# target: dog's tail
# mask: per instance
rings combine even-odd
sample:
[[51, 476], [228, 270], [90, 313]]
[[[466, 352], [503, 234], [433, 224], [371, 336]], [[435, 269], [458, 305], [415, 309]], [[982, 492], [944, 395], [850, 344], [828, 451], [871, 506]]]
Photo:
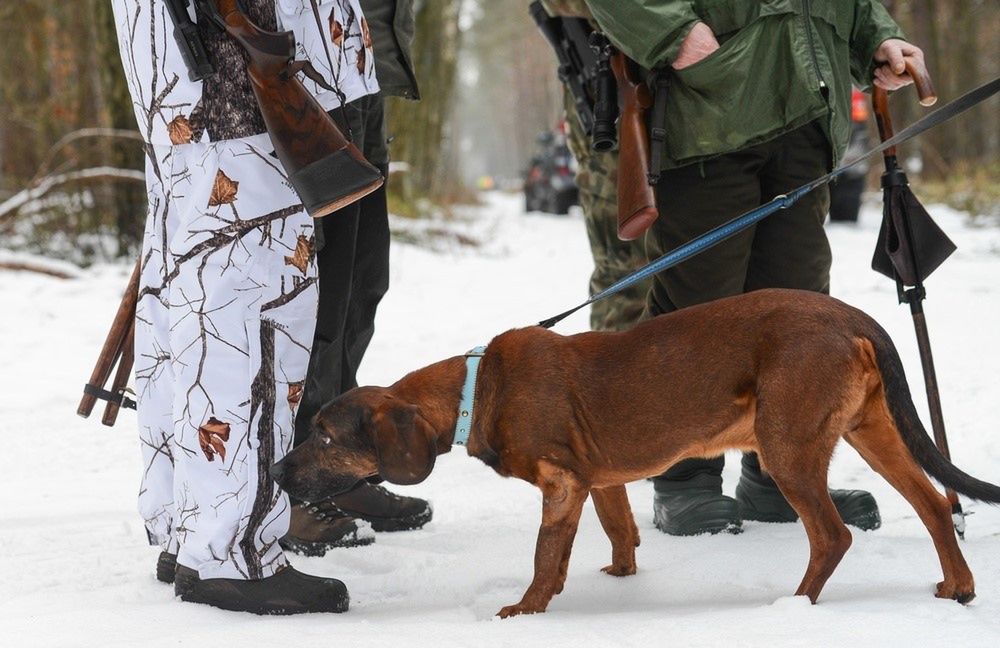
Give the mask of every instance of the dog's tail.
[[868, 336], [873, 345], [885, 392], [887, 404], [902, 440], [917, 463], [932, 477], [943, 485], [972, 499], [991, 503], [1000, 504], [1000, 487], [973, 477], [960, 470], [941, 453], [927, 432], [919, 418], [913, 403], [901, 360], [893, 342], [884, 329], [872, 320], [873, 329]]

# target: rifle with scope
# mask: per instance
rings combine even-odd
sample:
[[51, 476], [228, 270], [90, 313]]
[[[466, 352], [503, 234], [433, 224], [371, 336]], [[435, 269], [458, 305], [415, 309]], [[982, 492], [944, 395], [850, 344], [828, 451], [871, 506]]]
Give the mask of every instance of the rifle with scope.
[[635, 63], [616, 50], [604, 34], [596, 30], [587, 19], [578, 17], [550, 16], [541, 2], [537, 0], [530, 5], [531, 13], [540, 30], [555, 50], [559, 62], [558, 75], [571, 93], [583, 130], [591, 137], [593, 150], [597, 152], [611, 151], [618, 145], [617, 201], [618, 205], [618, 237], [623, 240], [633, 240], [642, 235], [658, 217], [653, 186], [658, 175], [658, 162], [652, 154], [647, 114], [652, 107], [654, 97]]
[[529, 8], [532, 16], [542, 34], [554, 49], [558, 62], [558, 77], [570, 91], [582, 129], [592, 140], [593, 150], [600, 152], [612, 150], [617, 143], [617, 132], [615, 124], [618, 110], [615, 81], [606, 57], [601, 57], [599, 49], [592, 40], [595, 31], [587, 19], [550, 16], [542, 4], [537, 0]]

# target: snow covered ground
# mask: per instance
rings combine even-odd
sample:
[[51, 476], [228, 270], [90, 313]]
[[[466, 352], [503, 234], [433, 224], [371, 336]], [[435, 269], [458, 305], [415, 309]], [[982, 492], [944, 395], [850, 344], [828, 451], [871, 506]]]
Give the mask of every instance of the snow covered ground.
[[[147, 546], [134, 503], [140, 468], [132, 412], [124, 413], [114, 430], [75, 417], [76, 403], [129, 272], [125, 266], [92, 269], [79, 279], [61, 280], [28, 273], [0, 272], [0, 644], [13, 647], [128, 646], [574, 646], [1000, 646], [1000, 509], [973, 503], [964, 552], [977, 578], [978, 597], [968, 608], [931, 596], [940, 571], [930, 540], [911, 508], [845, 445], [834, 460], [831, 485], [872, 490], [881, 504], [884, 526], [874, 533], [854, 532], [854, 545], [827, 585], [818, 606], [793, 596], [809, 554], [802, 526], [747, 523], [743, 534], [679, 539], [660, 534], [652, 525], [650, 484], [634, 483], [628, 488], [642, 536], [638, 575], [620, 580], [600, 573], [611, 552], [590, 504], [584, 512], [564, 593], [554, 599], [547, 614], [501, 621], [492, 616], [503, 605], [516, 602], [531, 578], [534, 543], [540, 516], [540, 493], [523, 482], [502, 479], [460, 450], [441, 457], [426, 483], [398, 491], [425, 496], [435, 503], [435, 520], [421, 531], [379, 535], [375, 545], [293, 561], [305, 571], [342, 578], [350, 587], [353, 608], [346, 614], [263, 619], [179, 602], [152, 575], [157, 551]], [[464, 231], [486, 242], [480, 250], [449, 243], [434, 251], [397, 243], [393, 249], [393, 286], [379, 314], [378, 330], [361, 381], [386, 385], [412, 369], [463, 351], [510, 327], [528, 325], [585, 299], [590, 263], [582, 220], [521, 213], [518, 197], [495, 194], [482, 209], [471, 210]], [[927, 309], [954, 461], [974, 476], [1000, 482], [1000, 384], [996, 368], [1000, 360], [1000, 227], [978, 228], [946, 208], [933, 208], [934, 215], [959, 245], [959, 252], [929, 280]], [[895, 337], [916, 394], [922, 394], [919, 363], [908, 310], [896, 304], [893, 284], [868, 269], [879, 217], [877, 206], [865, 206], [860, 226], [832, 226], [835, 295], [873, 314]], [[558, 327], [564, 334], [585, 329], [588, 321], [582, 312]], [[725, 473], [728, 493], [735, 487], [739, 462], [731, 457]]]

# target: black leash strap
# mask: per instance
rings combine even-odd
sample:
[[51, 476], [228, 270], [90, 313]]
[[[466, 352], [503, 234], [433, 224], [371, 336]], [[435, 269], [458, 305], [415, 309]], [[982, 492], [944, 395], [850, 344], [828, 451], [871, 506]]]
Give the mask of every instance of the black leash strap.
[[641, 268], [629, 274], [602, 291], [593, 295], [586, 301], [571, 309], [538, 323], [540, 327], [549, 328], [579, 310], [616, 293], [633, 284], [661, 271], [677, 265], [744, 230], [781, 209], [788, 208], [805, 195], [831, 181], [867, 158], [915, 137], [964, 112], [1000, 91], [1000, 76], [950, 102], [902, 130], [889, 139], [870, 149], [854, 161], [844, 164], [823, 176], [801, 186], [737, 217], [676, 248]]

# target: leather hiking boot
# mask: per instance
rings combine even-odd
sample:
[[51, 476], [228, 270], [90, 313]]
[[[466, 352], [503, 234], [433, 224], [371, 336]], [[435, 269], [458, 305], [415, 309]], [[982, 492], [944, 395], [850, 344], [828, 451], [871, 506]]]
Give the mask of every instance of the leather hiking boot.
[[419, 498], [397, 495], [378, 485], [362, 482], [358, 487], [332, 498], [337, 507], [352, 517], [363, 519], [370, 523], [373, 529], [378, 532], [387, 532], [419, 529], [432, 519], [433, 511], [429, 502]]
[[162, 550], [158, 557], [156, 568], [156, 577], [158, 581], [168, 584], [172, 584], [175, 580], [176, 562], [176, 554], [172, 554]]
[[[744, 461], [741, 477], [736, 489], [735, 494], [743, 519], [766, 522], [796, 522], [799, 516], [787, 501], [773, 480], [750, 462]], [[877, 529], [881, 526], [881, 520], [877, 504], [873, 496], [867, 491], [855, 490], [831, 489], [829, 493], [844, 523], [866, 531]]]
[[707, 533], [712, 534], [724, 531], [735, 534], [741, 532], [741, 521], [737, 501], [721, 493], [722, 477], [710, 474], [697, 474], [684, 481], [670, 481], [659, 479], [654, 481], [654, 525], [663, 532], [675, 536], [689, 536]]
[[175, 595], [188, 602], [207, 604], [224, 610], [242, 611], [263, 615], [286, 615], [313, 612], [345, 612], [349, 606], [349, 597], [345, 584], [336, 579], [317, 577], [301, 573], [288, 565], [271, 576], [259, 580], [217, 579], [201, 579], [195, 570], [179, 565], [176, 570]]
[[376, 539], [370, 525], [347, 514], [328, 499], [318, 503], [300, 503], [292, 506], [288, 533], [279, 540], [280, 546], [286, 550], [305, 556], [322, 557], [331, 549], [369, 545]]

